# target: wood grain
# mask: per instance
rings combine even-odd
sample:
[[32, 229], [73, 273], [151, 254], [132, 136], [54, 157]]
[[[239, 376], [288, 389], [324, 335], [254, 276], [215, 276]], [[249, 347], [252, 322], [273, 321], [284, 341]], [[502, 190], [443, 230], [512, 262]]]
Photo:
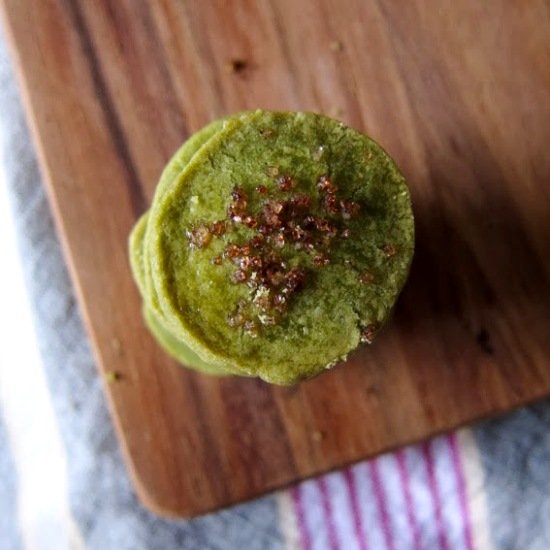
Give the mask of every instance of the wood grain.
[[[513, 407], [550, 393], [550, 47], [548, 2], [410, 2], [268, 0], [233, 2], [158, 0], [3, 0], [4, 13], [49, 193], [73, 279], [102, 375], [115, 370], [121, 380], [105, 385], [113, 416], [141, 500], [161, 514], [190, 516], [212, 510]], [[181, 370], [157, 348], [142, 324], [138, 294], [130, 276], [126, 250], [127, 236], [138, 215], [148, 206], [162, 166], [181, 142], [211, 119], [240, 109], [254, 108], [320, 110], [374, 136], [395, 157], [410, 182], [417, 221], [417, 250], [411, 275], [390, 327], [373, 347], [356, 352], [344, 366], [295, 388], [274, 388], [256, 380], [214, 379]], [[227, 72], [227, 62], [236, 59], [247, 61], [244, 71]]]

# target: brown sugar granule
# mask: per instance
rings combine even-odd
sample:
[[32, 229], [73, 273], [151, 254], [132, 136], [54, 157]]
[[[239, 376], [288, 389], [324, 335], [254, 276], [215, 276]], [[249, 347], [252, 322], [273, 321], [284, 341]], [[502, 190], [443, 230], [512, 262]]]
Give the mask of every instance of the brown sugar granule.
[[360, 282], [364, 284], [369, 284], [373, 282], [375, 278], [373, 274], [368, 271], [364, 271], [359, 277]]
[[359, 204], [350, 200], [340, 200], [340, 207], [343, 218], [347, 220], [357, 216], [360, 208]]
[[336, 185], [332, 182], [328, 176], [324, 175], [321, 175], [317, 183], [317, 186], [319, 190], [332, 194], [336, 193], [338, 189]]
[[260, 185], [255, 188], [256, 192], [261, 194], [265, 194], [268, 192], [268, 188], [264, 185]]
[[360, 339], [362, 343], [367, 343], [369, 344], [373, 342], [377, 330], [377, 326], [374, 324], [369, 324], [362, 330]]
[[228, 316], [227, 321], [230, 327], [237, 327], [242, 326], [245, 321], [245, 317], [238, 311], [232, 315]]
[[216, 221], [211, 224], [209, 228], [210, 233], [214, 236], [220, 236], [224, 234], [226, 230], [226, 223], [223, 221]]
[[246, 193], [242, 189], [236, 188], [231, 192], [232, 201], [228, 208], [228, 215], [230, 220], [235, 223], [240, 223], [247, 210], [248, 200]]
[[211, 242], [212, 238], [212, 233], [206, 226], [200, 226], [188, 233], [189, 240], [191, 248], [203, 248], [207, 246]]
[[390, 243], [388, 243], [384, 245], [382, 249], [386, 257], [391, 257], [395, 255], [397, 251], [394, 245]]
[[284, 192], [288, 192], [289, 191], [294, 187], [296, 183], [293, 178], [287, 175], [283, 175], [277, 179], [277, 183], [280, 190]]
[[322, 267], [328, 265], [330, 262], [329, 258], [321, 254], [320, 255], [316, 255], [313, 259], [313, 263], [315, 267]]

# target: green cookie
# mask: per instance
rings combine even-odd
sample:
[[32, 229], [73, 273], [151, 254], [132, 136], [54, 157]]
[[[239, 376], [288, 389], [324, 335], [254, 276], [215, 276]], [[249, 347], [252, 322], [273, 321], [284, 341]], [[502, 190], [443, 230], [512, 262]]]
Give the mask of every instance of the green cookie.
[[192, 367], [259, 377], [271, 383], [290, 384], [315, 375], [343, 359], [362, 342], [371, 342], [389, 316], [408, 273], [414, 249], [414, 223], [407, 184], [388, 155], [372, 139], [329, 118], [309, 113], [278, 113], [257, 111], [241, 114], [208, 126], [179, 151], [164, 172], [147, 219], [138, 222], [131, 241], [132, 268], [145, 301], [149, 327], [167, 351]]

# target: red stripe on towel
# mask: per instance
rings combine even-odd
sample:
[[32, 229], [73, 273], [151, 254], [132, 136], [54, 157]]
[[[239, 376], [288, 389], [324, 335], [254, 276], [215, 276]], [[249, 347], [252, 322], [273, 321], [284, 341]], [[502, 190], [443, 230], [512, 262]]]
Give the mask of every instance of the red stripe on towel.
[[380, 514], [381, 525], [386, 547], [390, 550], [394, 550], [393, 534], [391, 528], [389, 515], [385, 496], [379, 472], [377, 458], [368, 462], [369, 471], [373, 486], [374, 494]]
[[442, 513], [442, 505], [435, 473], [435, 468], [434, 459], [431, 446], [431, 442], [427, 442], [422, 445], [422, 453], [426, 463], [428, 478], [428, 485], [432, 499], [434, 509], [435, 523], [440, 550], [448, 550], [448, 541], [444, 529]]
[[409, 474], [406, 462], [405, 452], [403, 450], [399, 450], [396, 454], [396, 458], [398, 467], [398, 471], [404, 497], [406, 509], [407, 521], [412, 534], [414, 549], [417, 550], [421, 550], [421, 543], [419, 526], [416, 520], [412, 498], [411, 491]]
[[320, 477], [317, 481], [318, 486], [320, 491], [322, 508], [325, 516], [326, 521], [328, 544], [328, 548], [334, 550], [338, 550], [339, 548], [333, 514], [332, 511], [332, 505], [330, 496], [325, 477]]
[[354, 533], [358, 543], [359, 550], [367, 550], [368, 548], [366, 534], [359, 506], [357, 489], [355, 480], [351, 468], [346, 468], [343, 472], [344, 477], [348, 491], [352, 516], [352, 519], [354, 527]]
[[301, 488], [299, 484], [291, 489], [291, 496], [294, 506], [299, 534], [300, 536], [301, 546], [303, 550], [309, 550], [312, 548], [311, 537], [305, 519], [305, 511]]

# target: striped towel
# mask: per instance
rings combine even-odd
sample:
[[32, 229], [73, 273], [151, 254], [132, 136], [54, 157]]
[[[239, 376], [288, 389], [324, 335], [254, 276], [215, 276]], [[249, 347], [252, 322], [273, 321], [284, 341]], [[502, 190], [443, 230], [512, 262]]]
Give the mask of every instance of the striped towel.
[[370, 549], [465, 549], [490, 548], [490, 542], [482, 470], [479, 454], [471, 430], [463, 430], [404, 450], [353, 466], [348, 469], [305, 482], [278, 497], [282, 528], [288, 548], [365, 550]]
[[2, 277], [11, 277], [9, 291], [0, 296], [0, 408], [0, 550], [14, 550], [24, 548], [61, 550], [85, 548], [103, 550], [239, 549], [446, 550], [463, 549], [550, 550], [550, 402], [544, 402], [472, 429], [466, 429], [302, 483], [291, 489], [191, 521], [170, 521], [157, 518], [142, 508], [136, 500], [121, 459], [99, 381], [74, 300], [43, 191], [7, 57], [0, 37], [0, 247]]

